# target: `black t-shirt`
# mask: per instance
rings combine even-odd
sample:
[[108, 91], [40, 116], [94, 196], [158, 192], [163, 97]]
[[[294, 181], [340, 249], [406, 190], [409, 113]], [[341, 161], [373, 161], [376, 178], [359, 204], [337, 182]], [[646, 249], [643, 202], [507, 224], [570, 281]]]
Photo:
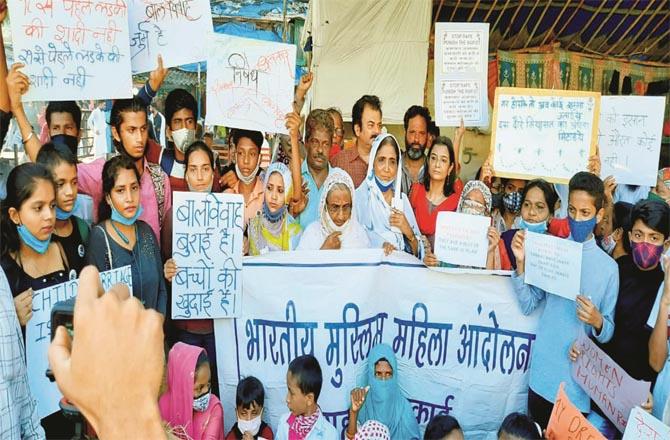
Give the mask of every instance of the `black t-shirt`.
[[619, 269], [620, 284], [614, 319], [615, 329], [612, 339], [601, 347], [608, 355], [630, 375], [635, 379], [654, 382], [658, 373], [653, 370], [649, 364], [649, 351], [648, 344], [653, 330], [647, 326], [647, 321], [652, 309], [660, 286], [664, 277], [660, 264], [652, 271], [642, 271], [634, 263], [631, 256], [627, 255], [616, 259]]
[[88, 245], [88, 232], [87, 234], [86, 240], [82, 237], [80, 229], [85, 228], [87, 233], [89, 229], [88, 224], [74, 215], [71, 219], [73, 226], [73, 232], [67, 237], [61, 237], [54, 234], [52, 236], [52, 241], [60, 243], [67, 259], [70, 270], [74, 270], [77, 278], [83, 268], [86, 264], [86, 252]]

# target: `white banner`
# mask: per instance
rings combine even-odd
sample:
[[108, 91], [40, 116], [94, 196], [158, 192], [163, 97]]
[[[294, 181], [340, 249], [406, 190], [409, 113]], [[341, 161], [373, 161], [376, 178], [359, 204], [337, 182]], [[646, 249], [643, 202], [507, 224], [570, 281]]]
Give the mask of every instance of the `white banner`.
[[188, 192], [173, 192], [173, 200], [172, 255], [178, 269], [172, 283], [172, 319], [198, 319], [221, 318], [238, 316], [241, 304], [242, 284], [240, 274], [242, 266], [243, 228], [244, 199], [242, 195]]
[[[39, 418], [43, 418], [59, 410], [59, 402], [62, 396], [55, 382], [50, 382], [45, 373], [49, 367], [47, 354], [51, 339], [51, 311], [54, 305], [58, 302], [67, 300], [76, 296], [79, 280], [76, 279], [33, 292], [33, 315], [26, 327], [26, 354], [30, 389], [37, 402]], [[104, 289], [107, 290], [114, 285], [120, 283], [127, 284], [132, 295], [132, 275], [130, 265], [100, 273], [100, 278]]]
[[[319, 405], [340, 432], [346, 427], [351, 390], [362, 376], [371, 346], [381, 342], [389, 343], [397, 354], [400, 386], [409, 398], [423, 428], [434, 415], [449, 413], [457, 417], [470, 439], [495, 439], [498, 427], [507, 413], [525, 410], [530, 356], [541, 309], [526, 317], [521, 313], [509, 277], [486, 274], [439, 273], [428, 269], [408, 254], [395, 252], [386, 259], [381, 250], [345, 250], [334, 253], [321, 251], [278, 253], [247, 259], [244, 263], [244, 304], [240, 318], [215, 321], [220, 389], [223, 396], [234, 396], [239, 378], [252, 375], [260, 379], [265, 387], [265, 419], [276, 432], [279, 417], [286, 412], [286, 373], [289, 362], [299, 355], [313, 353], [320, 362], [324, 377]], [[226, 427], [235, 422], [234, 399], [223, 399]]]

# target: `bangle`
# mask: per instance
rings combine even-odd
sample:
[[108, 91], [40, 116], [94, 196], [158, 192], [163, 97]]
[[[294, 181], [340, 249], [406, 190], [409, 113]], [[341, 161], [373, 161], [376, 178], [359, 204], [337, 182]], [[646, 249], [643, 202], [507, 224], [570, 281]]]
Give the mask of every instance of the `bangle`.
[[350, 440], [356, 439], [355, 438], [356, 433], [353, 434], [353, 435], [349, 433], [348, 428], [345, 432], [346, 438]]
[[35, 132], [31, 131], [28, 137], [24, 140], [22, 138], [22, 142], [24, 145], [33, 137], [34, 133]]

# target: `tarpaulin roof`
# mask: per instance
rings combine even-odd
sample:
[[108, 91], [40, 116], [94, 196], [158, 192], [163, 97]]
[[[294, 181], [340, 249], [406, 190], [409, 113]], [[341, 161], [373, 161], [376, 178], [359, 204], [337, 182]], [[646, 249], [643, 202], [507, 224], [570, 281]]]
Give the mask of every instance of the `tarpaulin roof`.
[[308, 8], [308, 0], [268, 0], [212, 0], [211, 4], [213, 17], [230, 17], [282, 21], [284, 18], [284, 3], [286, 3], [286, 17], [289, 19], [300, 17], [305, 18]]

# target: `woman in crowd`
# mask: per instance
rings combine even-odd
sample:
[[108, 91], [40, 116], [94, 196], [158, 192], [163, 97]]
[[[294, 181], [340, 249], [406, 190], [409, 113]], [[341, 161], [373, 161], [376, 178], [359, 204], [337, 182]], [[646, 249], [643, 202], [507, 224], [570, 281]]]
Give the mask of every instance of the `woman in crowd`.
[[167, 297], [162, 264], [157, 240], [149, 225], [138, 219], [142, 212], [140, 196], [140, 176], [132, 160], [123, 154], [112, 158], [104, 164], [102, 176], [103, 197], [98, 209], [99, 223], [92, 229], [87, 262], [96, 266], [100, 272], [130, 265], [132, 273], [133, 295], [139, 299], [146, 307], [154, 309], [165, 315]]
[[319, 220], [310, 224], [303, 233], [297, 249], [304, 250], [354, 248], [368, 248], [370, 244], [366, 233], [357, 220], [354, 211], [354, 195], [355, 191], [353, 182], [349, 174], [339, 168], [331, 168], [330, 172], [323, 185], [319, 206]]
[[[203, 141], [196, 141], [185, 150], [185, 179], [190, 192], [199, 192], [210, 193], [216, 178], [214, 171], [215, 162], [212, 150]], [[212, 380], [212, 391], [215, 395], [219, 395], [217, 367], [216, 362], [216, 350], [213, 323], [211, 319], [202, 319], [198, 320], [171, 320], [176, 330], [176, 340], [203, 348], [211, 354]], [[164, 269], [165, 277], [170, 284], [179, 270], [172, 256], [172, 207], [166, 215], [161, 233], [161, 251], [165, 260]]]
[[[469, 182], [464, 187], [456, 211], [460, 213], [489, 217], [491, 212], [492, 198], [489, 188], [481, 181], [474, 180]], [[492, 226], [488, 228], [487, 237], [489, 245], [487, 255], [486, 269], [491, 270], [499, 270], [501, 266], [500, 256], [498, 250], [500, 237], [495, 227]], [[432, 252], [425, 255], [424, 262], [427, 266], [453, 267], [455, 266], [442, 262]]]
[[71, 272], [69, 278], [76, 278], [86, 264], [86, 252], [90, 230], [89, 225], [82, 219], [73, 214], [80, 204], [80, 199], [78, 195], [77, 178], [77, 161], [75, 157], [66, 145], [57, 143], [48, 143], [41, 148], [36, 158], [36, 162], [44, 165], [51, 174], [56, 186], [56, 218], [54, 232], [51, 239], [55, 242], [60, 243], [67, 258]]
[[492, 214], [493, 224], [500, 234], [515, 227], [521, 209], [522, 199], [522, 194], [527, 182], [520, 179], [502, 179], [502, 187], [503, 191], [500, 206], [496, 206]]
[[264, 182], [265, 193], [261, 212], [251, 219], [247, 230], [249, 243], [249, 254], [254, 255], [259, 255], [272, 251], [287, 251], [295, 249], [299, 241], [301, 230], [299, 225], [288, 212], [287, 207], [293, 190], [292, 177], [290, 170], [283, 163], [275, 162], [269, 166], [266, 172]]
[[360, 425], [372, 419], [383, 424], [389, 428], [391, 439], [404, 439], [411, 440], [420, 438], [419, 427], [411, 405], [402, 392], [399, 386], [397, 364], [395, 354], [389, 344], [378, 344], [372, 348], [368, 356], [367, 374], [361, 388], [354, 389], [351, 394], [351, 407], [349, 411], [349, 422], [346, 433], [348, 438], [354, 438]]
[[167, 388], [164, 394], [160, 397], [159, 406], [161, 417], [167, 424], [173, 435], [180, 439], [185, 438], [195, 440], [223, 440], [223, 409], [221, 403], [217, 397], [211, 393], [211, 372], [208, 355], [203, 348], [179, 342], [171, 350], [168, 357], [167, 376]]
[[356, 190], [355, 200], [356, 206], [356, 213], [359, 222], [367, 231], [373, 247], [384, 247], [387, 254], [394, 250], [407, 252], [419, 257], [423, 257], [423, 247], [420, 237], [420, 233], [409, 200], [400, 190], [402, 170], [400, 151], [397, 141], [392, 135], [383, 133], [377, 136], [372, 145], [366, 178]]
[[438, 213], [444, 211], [455, 211], [463, 188], [463, 183], [456, 176], [456, 163], [453, 146], [451, 140], [445, 137], [439, 137], [428, 150], [427, 157], [428, 172], [424, 174], [423, 182], [413, 184], [410, 193], [410, 199], [420, 232], [427, 238], [432, 249], [434, 249], [434, 241], [435, 229]]
[[521, 215], [516, 222], [518, 227], [505, 231], [501, 236], [501, 242], [499, 248], [502, 270], [511, 270], [516, 269], [516, 260], [512, 251], [511, 243], [516, 233], [521, 230], [544, 234], [549, 231], [549, 225], [553, 219], [556, 203], [558, 199], [558, 195], [552, 185], [542, 179], [537, 179], [529, 182], [524, 189], [522, 195]]
[[603, 219], [596, 227], [595, 234], [599, 242], [601, 248], [616, 260], [620, 257], [630, 253], [630, 243], [628, 233], [630, 230], [630, 214], [633, 207], [630, 203], [624, 202], [616, 202], [613, 206], [606, 208], [606, 213]]

